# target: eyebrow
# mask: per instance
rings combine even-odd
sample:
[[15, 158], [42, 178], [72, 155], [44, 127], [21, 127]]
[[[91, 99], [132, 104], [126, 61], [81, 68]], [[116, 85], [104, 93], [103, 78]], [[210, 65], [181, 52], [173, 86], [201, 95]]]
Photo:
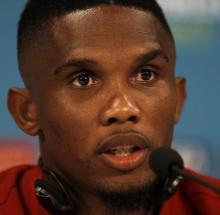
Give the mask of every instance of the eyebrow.
[[[76, 67], [86, 69], [88, 70], [97, 65], [98, 65], [98, 62], [94, 60], [90, 59], [82, 58], [84, 59], [79, 59], [75, 58], [77, 59], [72, 59], [68, 61], [64, 64], [55, 69], [54, 74], [55, 75], [58, 73], [62, 71], [62, 69], [70, 66], [72, 67]], [[169, 62], [169, 59], [165, 52], [159, 49], [155, 50], [153, 50], [149, 52], [141, 54], [136, 58], [134, 62], [138, 63], [139, 62], [147, 62], [151, 61], [156, 58], [159, 57], [163, 58], [165, 61]]]
[[159, 57], [163, 59], [167, 62], [169, 62], [169, 58], [165, 52], [159, 49], [157, 49], [146, 53], [144, 53], [140, 55], [136, 58], [135, 62], [148, 62], [153, 60], [154, 59]]
[[55, 75], [60, 72], [62, 71], [62, 69], [70, 66], [72, 67], [76, 67], [80, 68], [89, 69], [87, 70], [91, 69], [91, 66], [94, 66], [98, 64], [99, 63], [95, 61], [90, 59], [72, 59], [68, 61], [64, 64], [55, 69], [54, 73]]

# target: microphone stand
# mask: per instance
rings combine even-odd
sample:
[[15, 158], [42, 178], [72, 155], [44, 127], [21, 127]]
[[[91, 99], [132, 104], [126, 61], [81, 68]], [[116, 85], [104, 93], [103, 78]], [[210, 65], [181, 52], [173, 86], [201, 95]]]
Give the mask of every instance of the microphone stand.
[[186, 178], [194, 181], [204, 186], [218, 194], [220, 194], [220, 188], [200, 178], [194, 175], [188, 173], [179, 168], [177, 165], [173, 165], [171, 168], [171, 171], [183, 177], [184, 178]]

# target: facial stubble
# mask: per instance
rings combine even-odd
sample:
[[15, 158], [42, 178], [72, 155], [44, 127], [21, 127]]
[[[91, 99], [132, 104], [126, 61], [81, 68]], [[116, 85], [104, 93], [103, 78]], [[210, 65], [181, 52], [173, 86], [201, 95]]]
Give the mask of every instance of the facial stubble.
[[97, 193], [99, 197], [110, 213], [111, 214], [121, 214], [119, 213], [131, 214], [136, 211], [143, 210], [143, 208], [147, 215], [148, 213], [155, 205], [159, 204], [158, 200], [162, 190], [163, 185], [162, 181], [156, 179], [152, 179], [144, 184], [140, 184], [132, 185], [126, 187], [122, 185], [118, 186], [117, 189], [104, 188], [97, 190]]

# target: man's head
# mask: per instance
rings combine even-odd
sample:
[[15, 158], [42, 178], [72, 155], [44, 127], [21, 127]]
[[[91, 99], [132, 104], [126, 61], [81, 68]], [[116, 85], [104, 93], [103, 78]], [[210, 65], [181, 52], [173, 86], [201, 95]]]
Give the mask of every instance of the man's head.
[[169, 147], [172, 139], [174, 125], [179, 119], [183, 104], [185, 95], [184, 79], [175, 77], [175, 47], [173, 38], [162, 12], [155, 1], [76, 1], [64, 0], [56, 1], [46, 0], [34, 0], [29, 2], [22, 16], [19, 27], [18, 44], [19, 66], [24, 81], [26, 85], [26, 89], [11, 89], [9, 93], [9, 108], [20, 128], [30, 135], [39, 135], [42, 158], [46, 165], [53, 169], [75, 187], [83, 202], [89, 207], [89, 202], [98, 206], [97, 192], [104, 198], [110, 195], [132, 193], [143, 192], [143, 187], [149, 189], [150, 185], [155, 183], [155, 176], [150, 169], [148, 163], [148, 158], [151, 151], [161, 146]]

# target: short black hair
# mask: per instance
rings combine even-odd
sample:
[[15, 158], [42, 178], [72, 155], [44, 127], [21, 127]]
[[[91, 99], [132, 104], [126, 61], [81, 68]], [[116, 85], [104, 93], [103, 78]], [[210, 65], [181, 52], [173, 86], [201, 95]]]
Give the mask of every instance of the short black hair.
[[161, 8], [158, 4], [156, 0], [29, 0], [26, 5], [21, 15], [18, 25], [18, 33], [17, 44], [18, 58], [19, 62], [20, 56], [23, 51], [23, 45], [28, 43], [35, 34], [41, 30], [43, 26], [47, 26], [54, 18], [61, 17], [67, 14], [77, 10], [84, 10], [90, 8], [96, 7], [102, 5], [115, 5], [120, 6], [131, 7], [139, 9], [144, 11], [151, 12], [159, 21], [163, 27], [168, 33], [174, 42], [173, 36], [164, 14]]

